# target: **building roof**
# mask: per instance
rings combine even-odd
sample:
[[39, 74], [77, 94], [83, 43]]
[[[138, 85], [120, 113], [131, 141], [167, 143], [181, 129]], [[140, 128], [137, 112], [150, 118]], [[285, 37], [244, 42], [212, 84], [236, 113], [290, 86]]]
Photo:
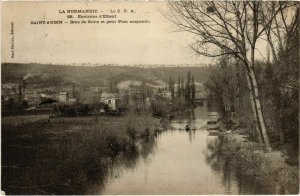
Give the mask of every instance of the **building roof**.
[[67, 92], [63, 92], [65, 91], [61, 92], [60, 91], [60, 95], [67, 95], [69, 93]]
[[113, 93], [103, 92], [102, 91], [101, 98], [107, 98], [105, 99], [110, 98], [116, 98], [117, 97], [116, 94]]

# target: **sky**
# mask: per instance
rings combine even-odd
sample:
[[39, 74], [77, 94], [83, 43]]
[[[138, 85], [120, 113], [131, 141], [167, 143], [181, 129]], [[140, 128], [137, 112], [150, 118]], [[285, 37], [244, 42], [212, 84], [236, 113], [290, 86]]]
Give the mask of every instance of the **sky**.
[[[193, 39], [191, 34], [184, 32], [178, 32], [176, 26], [166, 19], [163, 14], [167, 9], [167, 2], [90, 2], [2, 2], [2, 62], [29, 63], [75, 64], [117, 64], [121, 65], [140, 64], [167, 64], [171, 65], [190, 64], [211, 63], [212, 59], [196, 56], [189, 47], [189, 43], [192, 43]], [[69, 24], [71, 20], [80, 21], [83, 19], [77, 19], [77, 14], [73, 14], [73, 19], [66, 18], [68, 14], [59, 12], [70, 10], [77, 10], [88, 9], [98, 10], [98, 14], [81, 14], [84, 15], [94, 15], [109, 14], [114, 15], [114, 13], [109, 13], [110, 10], [115, 11], [119, 9], [124, 12], [124, 8], [129, 11], [133, 10], [135, 13], [117, 13], [116, 20], [147, 20], [151, 23], [137, 24]], [[50, 21], [57, 20], [61, 20], [69, 22], [61, 24], [30, 24], [34, 22], [43, 20]], [[12, 43], [11, 39], [12, 21], [13, 23], [14, 36], [13, 47], [13, 59], [11, 49]], [[106, 21], [109, 19], [102, 19]]]

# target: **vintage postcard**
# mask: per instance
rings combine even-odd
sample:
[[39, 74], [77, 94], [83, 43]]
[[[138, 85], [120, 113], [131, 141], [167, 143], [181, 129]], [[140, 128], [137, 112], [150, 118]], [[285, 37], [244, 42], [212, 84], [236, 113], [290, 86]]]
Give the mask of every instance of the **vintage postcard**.
[[162, 195], [299, 194], [299, 3], [294, 1], [53, 1], [1, 1], [1, 194], [26, 195]]

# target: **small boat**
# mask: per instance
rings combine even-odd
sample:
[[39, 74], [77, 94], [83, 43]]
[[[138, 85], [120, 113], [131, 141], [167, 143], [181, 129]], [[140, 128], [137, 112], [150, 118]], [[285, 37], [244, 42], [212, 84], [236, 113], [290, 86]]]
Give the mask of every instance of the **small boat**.
[[190, 130], [190, 127], [187, 125], [186, 124], [185, 130], [188, 131]]

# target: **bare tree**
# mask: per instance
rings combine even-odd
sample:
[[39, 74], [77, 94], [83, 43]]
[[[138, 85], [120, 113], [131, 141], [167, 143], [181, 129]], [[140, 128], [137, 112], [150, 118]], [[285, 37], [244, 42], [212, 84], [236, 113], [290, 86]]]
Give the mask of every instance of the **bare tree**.
[[[262, 24], [266, 26], [265, 31], [265, 36], [271, 50], [272, 57], [274, 62], [278, 62], [278, 53], [285, 49], [284, 39], [292, 33], [296, 27], [297, 21], [299, 14], [299, 2], [276, 2], [272, 1], [270, 2], [265, 2], [263, 5], [261, 13], [260, 11], [260, 16]], [[277, 3], [279, 7], [279, 12], [270, 23], [266, 24], [271, 16], [272, 11], [276, 6]], [[268, 63], [271, 63], [269, 57], [268, 59]]]
[[250, 93], [250, 98], [259, 129], [262, 134], [265, 146], [268, 152], [271, 148], [262, 111], [254, 66], [255, 62], [255, 51], [257, 48], [257, 41], [261, 38], [265, 37], [266, 29], [269, 28], [275, 19], [288, 5], [284, 2], [275, 2], [272, 4], [267, 4], [274, 6], [268, 11], [268, 15], [263, 17], [260, 13], [263, 12], [267, 5], [265, 2], [251, 1], [247, 2], [243, 1], [220, 2], [208, 1], [204, 2], [190, 1], [169, 2], [169, 11], [165, 16], [180, 28], [180, 30], [189, 32], [195, 36], [195, 42], [190, 45], [192, 50], [199, 55], [210, 57], [216, 57], [226, 55], [232, 56], [239, 60], [239, 65], [246, 70]]

